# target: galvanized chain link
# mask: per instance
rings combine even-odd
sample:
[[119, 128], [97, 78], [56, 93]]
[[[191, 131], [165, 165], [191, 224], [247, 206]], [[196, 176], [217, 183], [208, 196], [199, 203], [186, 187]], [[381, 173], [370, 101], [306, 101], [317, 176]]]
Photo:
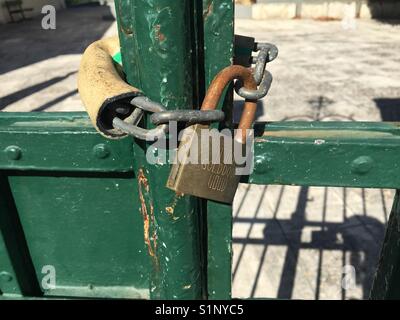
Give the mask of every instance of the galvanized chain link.
[[[174, 110], [168, 111], [160, 104], [151, 100], [144, 96], [137, 96], [131, 100], [130, 104], [136, 107], [130, 116], [129, 116], [123, 120], [118, 117], [113, 118], [113, 124], [114, 128], [118, 129], [136, 138], [148, 141], [154, 141], [159, 139], [164, 136], [168, 131], [168, 122], [172, 121], [192, 123], [202, 123], [219, 122], [223, 120], [225, 116], [223, 111], [219, 110], [202, 111], [200, 110]], [[137, 126], [145, 112], [153, 113], [150, 118], [151, 122], [158, 127], [151, 129], [145, 129]], [[123, 114], [127, 111], [121, 107], [121, 110], [117, 110], [118, 113]]]
[[112, 123], [113, 123], [114, 128], [118, 129], [134, 137], [142, 140], [151, 141], [155, 141], [159, 139], [164, 136], [168, 131], [168, 125], [166, 124], [160, 125], [153, 129], [146, 129], [142, 128], [137, 125], [140, 121], [145, 111], [152, 112], [162, 112], [166, 110], [161, 104], [155, 102], [144, 96], [137, 96], [131, 100], [131, 104], [136, 107], [130, 116], [123, 120], [117, 117], [114, 118]]
[[253, 71], [253, 75], [258, 87], [256, 90], [252, 90], [244, 88], [242, 81], [236, 81], [235, 86], [235, 90], [238, 95], [246, 99], [257, 100], [265, 97], [268, 92], [272, 82], [272, 76], [270, 72], [265, 69], [267, 63], [272, 61], [276, 58], [278, 54], [278, 50], [276, 46], [272, 44], [268, 43], [257, 43], [255, 47], [255, 51], [259, 53], [256, 58], [252, 58], [252, 62], [256, 64]]
[[173, 110], [167, 111], [152, 114], [150, 118], [151, 122], [156, 125], [167, 123], [170, 121], [185, 122], [189, 124], [200, 123], [220, 122], [220, 121], [224, 120], [225, 116], [224, 112], [220, 110], [209, 110], [205, 111], [199, 110]]

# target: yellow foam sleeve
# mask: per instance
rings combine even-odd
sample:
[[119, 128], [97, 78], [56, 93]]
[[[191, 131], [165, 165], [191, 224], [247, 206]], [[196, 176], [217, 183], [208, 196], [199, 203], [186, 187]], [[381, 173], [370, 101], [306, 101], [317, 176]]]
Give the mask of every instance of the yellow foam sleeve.
[[96, 129], [103, 135], [108, 138], [114, 139], [126, 136], [126, 134], [113, 128], [112, 121], [116, 114], [115, 108], [122, 105], [130, 107], [129, 101], [134, 97], [141, 94], [140, 90], [130, 85], [124, 81], [122, 72], [118, 69], [112, 58], [120, 50], [120, 46], [118, 37], [112, 37], [93, 42], [85, 51], [81, 60], [78, 76], [78, 88], [81, 99], [92, 122]]

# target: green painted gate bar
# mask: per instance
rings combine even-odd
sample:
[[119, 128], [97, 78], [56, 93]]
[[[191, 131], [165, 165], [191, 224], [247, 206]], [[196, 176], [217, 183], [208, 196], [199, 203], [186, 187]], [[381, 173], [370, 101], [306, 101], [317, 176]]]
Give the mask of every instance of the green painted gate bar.
[[[6, 294], [37, 292], [37, 283], [41, 276], [40, 270], [44, 263], [53, 264], [56, 257], [69, 270], [69, 259], [77, 254], [76, 248], [82, 247], [77, 264], [81, 265], [81, 274], [93, 274], [91, 267], [97, 258], [98, 263], [111, 257], [114, 251], [135, 252], [139, 255], [121, 259], [111, 270], [116, 272], [128, 268], [127, 280], [137, 274], [145, 279], [134, 284], [134, 288], [142, 290], [140, 294], [132, 289], [121, 296], [146, 297], [147, 279], [149, 275], [147, 249], [143, 241], [143, 226], [137, 189], [137, 181], [132, 165], [136, 160], [130, 139], [115, 141], [106, 140], [94, 131], [84, 113], [59, 114], [49, 113], [0, 113], [1, 191], [0, 195], [2, 240], [0, 244], [1, 279], [1, 291]], [[356, 187], [398, 188], [400, 145], [398, 123], [377, 123], [283, 122], [266, 124], [265, 133], [260, 134], [255, 143], [255, 170], [250, 177], [251, 183], [274, 183], [308, 185], [330, 185]], [[228, 297], [230, 257], [230, 216], [219, 209], [209, 213], [208, 228], [208, 270], [210, 297]], [[104, 273], [110, 266], [97, 269], [94, 278], [85, 281], [75, 274], [73, 278], [65, 277], [65, 289], [56, 295], [71, 296], [75, 295], [119, 296], [117, 292], [90, 292], [87, 286], [92, 282], [94, 287], [113, 282], [104, 278]], [[392, 267], [391, 279], [398, 277], [399, 262], [395, 254], [398, 250], [386, 247], [374, 288], [383, 283], [387, 270]], [[385, 242], [393, 248], [396, 244], [398, 219], [398, 200], [396, 200]], [[108, 241], [115, 241], [115, 234], [121, 235], [116, 244], [100, 243], [96, 246], [90, 243], [99, 238], [99, 232], [109, 231]], [[23, 153], [19, 160], [10, 159], [6, 147], [17, 144]], [[395, 285], [385, 291], [381, 288], [379, 297], [398, 297]], [[109, 151], [109, 157], [98, 157], [95, 146], [104, 143]], [[354, 166], [354, 160], [366, 156], [373, 159], [372, 164], [366, 161]], [[107, 159], [118, 159], [119, 166], [111, 168]], [[93, 211], [93, 203], [97, 203], [93, 216], [81, 217], [82, 213]], [[51, 248], [55, 243], [64, 257], [54, 256], [58, 251]], [[72, 240], [81, 238], [81, 233], [86, 233], [86, 239], [68, 244]], [[326, 163], [335, 165], [332, 170], [326, 170]], [[58, 277], [64, 278], [62, 265]], [[80, 155], [71, 162], [71, 154]], [[9, 237], [14, 234], [20, 235], [16, 240]], [[28, 269], [30, 259], [34, 267]], [[114, 290], [119, 290], [124, 289], [115, 285]], [[64, 230], [69, 223], [72, 229]], [[32, 277], [32, 268], [37, 276]], [[219, 224], [212, 224], [218, 218]], [[50, 164], [47, 171], [45, 162]], [[47, 291], [46, 295], [56, 294]]]
[[[143, 243], [143, 221], [139, 211], [140, 205], [132, 163], [134, 158], [132, 144], [128, 139], [117, 141], [105, 140], [90, 125], [86, 113], [1, 113], [0, 120], [0, 278], [0, 290], [4, 298], [20, 295], [31, 297], [74, 296], [83, 297], [150, 298], [146, 249]], [[56, 269], [56, 288], [44, 288], [42, 282], [46, 265]]]
[[317, 186], [340, 186], [374, 188], [398, 188], [400, 184], [400, 177], [397, 173], [400, 166], [400, 155], [398, 151], [400, 144], [400, 127], [398, 123], [346, 122], [276, 122], [278, 123], [258, 124], [262, 133], [255, 138], [254, 151], [254, 170], [249, 179], [249, 183], [262, 184], [285, 184]]
[[[232, 256], [232, 206], [207, 200], [207, 291], [209, 299], [231, 299], [231, 290], [232, 274], [231, 270]], [[234, 5], [233, 1], [228, 0], [203, 0], [204, 67], [204, 76], [205, 86], [207, 89], [212, 80], [219, 71], [232, 64], [233, 60], [234, 28]], [[222, 126], [232, 127], [232, 102], [233, 98], [232, 89], [230, 87], [224, 101], [220, 101], [219, 108], [223, 109], [225, 113], [225, 121]]]
[[[147, 1], [141, 0], [115, 1], [117, 11], [123, 68], [128, 82], [142, 90], [150, 99], [161, 103], [168, 109], [191, 109], [199, 106], [196, 97], [197, 90], [196, 71], [198, 66], [195, 58], [197, 50], [195, 32], [196, 27], [195, 8], [191, 0], [176, 1], [162, 0]], [[199, 231], [201, 217], [198, 213], [197, 200], [193, 197], [178, 195], [165, 187], [169, 172], [169, 164], [149, 165], [145, 158], [149, 145], [139, 142], [134, 145], [134, 170], [137, 175], [142, 208], [141, 212], [148, 229], [148, 243], [150, 279], [150, 294], [152, 299], [201, 299], [205, 293], [203, 291], [204, 273], [202, 268], [201, 249], [202, 236]], [[147, 127], [151, 125], [149, 119], [144, 119]]]
[[[146, 95], [172, 109], [199, 108], [207, 87], [218, 71], [232, 63], [233, 45], [233, 1], [221, 0], [209, 1], [186, 1], [173, 4], [169, 1], [116, 1], [123, 65], [129, 81], [143, 90]], [[149, 166], [143, 158], [140, 165], [149, 175], [149, 186], [158, 192], [148, 200], [154, 204], [155, 220], [157, 227], [158, 241], [169, 241], [166, 250], [160, 247], [160, 256], [168, 256], [168, 252], [182, 250], [180, 257], [174, 257], [161, 265], [162, 271], [154, 278], [155, 288], [153, 297], [184, 298], [198, 298], [202, 297], [229, 298], [231, 284], [230, 259], [231, 251], [231, 206], [208, 202], [208, 208], [191, 197], [177, 197], [164, 187], [169, 171], [169, 166], [157, 168]], [[176, 220], [171, 222], [171, 214], [165, 211], [171, 207]], [[181, 238], [186, 238], [184, 249]], [[221, 247], [221, 240], [227, 245]], [[187, 279], [181, 276], [186, 273]], [[182, 287], [188, 288], [182, 292]]]

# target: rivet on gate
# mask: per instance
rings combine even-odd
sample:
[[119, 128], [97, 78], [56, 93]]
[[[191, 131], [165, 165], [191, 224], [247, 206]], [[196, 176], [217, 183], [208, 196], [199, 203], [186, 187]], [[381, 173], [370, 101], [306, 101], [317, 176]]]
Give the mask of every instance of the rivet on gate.
[[5, 271], [1, 271], [3, 272], [0, 272], [0, 280], [2, 280], [4, 282], [8, 282], [12, 281], [13, 277], [11, 274]]
[[8, 146], [4, 151], [6, 154], [9, 160], [18, 160], [21, 158], [22, 154], [22, 153], [21, 149], [17, 146]]
[[269, 168], [266, 166], [265, 165], [266, 161], [267, 163], [267, 159], [265, 155], [263, 154], [259, 154], [261, 155], [256, 155], [254, 159], [254, 170], [258, 173], [262, 174], [267, 172]]
[[351, 164], [351, 168], [354, 173], [363, 174], [364, 174], [370, 171], [372, 168], [374, 164], [374, 160], [371, 157], [367, 156], [360, 156], [354, 160], [353, 161]]
[[93, 152], [94, 156], [100, 159], [102, 159], [107, 158], [110, 154], [110, 152], [108, 148], [105, 144], [97, 144], [97, 145], [93, 147]]

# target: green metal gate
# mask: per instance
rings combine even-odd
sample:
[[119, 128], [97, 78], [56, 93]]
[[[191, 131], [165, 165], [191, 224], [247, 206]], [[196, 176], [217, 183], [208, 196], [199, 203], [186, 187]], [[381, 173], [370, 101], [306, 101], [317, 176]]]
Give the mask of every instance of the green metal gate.
[[[96, 132], [85, 113], [0, 113], [0, 292], [2, 298], [27, 297], [78, 297], [176, 299], [227, 299], [231, 298], [232, 228], [232, 208], [228, 205], [177, 194], [164, 187], [170, 170], [168, 165], [148, 165], [145, 156], [149, 144], [134, 139], [108, 140]], [[232, 0], [175, 1], [165, 0], [116, 0], [122, 61], [128, 82], [141, 89], [148, 97], [172, 110], [183, 107], [198, 109], [212, 79], [221, 69], [232, 64], [234, 36], [233, 31], [234, 4]], [[400, 130], [397, 123], [323, 122], [278, 122], [265, 124], [258, 122], [255, 146], [255, 168], [247, 182], [257, 184], [283, 184], [309, 186], [334, 186], [388, 188], [400, 188]], [[372, 292], [372, 298], [400, 298], [398, 194], [390, 218], [380, 263]], [[229, 120], [224, 124], [232, 127], [232, 90], [228, 90], [222, 106]], [[56, 270], [57, 287], [52, 289], [42, 286], [49, 266]], [[147, 118], [146, 125], [152, 126]]]

